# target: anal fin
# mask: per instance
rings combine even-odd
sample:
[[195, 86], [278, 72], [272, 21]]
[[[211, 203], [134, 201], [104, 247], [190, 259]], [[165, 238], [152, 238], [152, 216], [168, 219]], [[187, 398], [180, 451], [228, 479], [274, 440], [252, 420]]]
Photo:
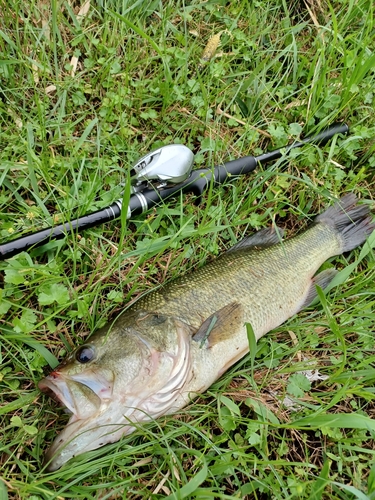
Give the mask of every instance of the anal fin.
[[309, 306], [314, 300], [318, 297], [316, 289], [316, 285], [317, 285], [324, 290], [330, 283], [336, 275], [338, 271], [333, 268], [329, 268], [319, 273], [318, 275], [314, 276], [306, 298], [301, 308], [302, 309]]

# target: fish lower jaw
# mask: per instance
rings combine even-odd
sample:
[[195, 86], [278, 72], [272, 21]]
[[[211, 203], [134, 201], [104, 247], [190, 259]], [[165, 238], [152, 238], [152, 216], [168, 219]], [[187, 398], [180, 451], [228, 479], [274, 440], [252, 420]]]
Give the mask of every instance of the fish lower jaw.
[[[117, 405], [115, 410], [113, 403], [110, 408], [107, 404], [99, 414], [88, 419], [79, 419], [76, 415], [72, 415], [66, 427], [62, 430], [46, 453], [44, 462], [47, 466], [47, 470], [51, 472], [58, 469], [71, 459], [86, 452], [94, 450], [110, 443], [116, 442], [123, 436], [129, 434], [136, 429], [131, 423], [129, 418], [124, 415], [124, 409], [121, 405]], [[125, 413], [131, 413], [132, 410]]]
[[[175, 389], [174, 393], [161, 391], [151, 395], [143, 394], [141, 398], [137, 397], [127, 397], [109, 401], [103, 405], [97, 415], [84, 419], [78, 418], [76, 414], [71, 415], [69, 422], [57, 437], [46, 454], [45, 461], [48, 471], [54, 471], [58, 469], [71, 459], [78, 455], [117, 441], [122, 437], [135, 431], [138, 425], [152, 421], [158, 417], [177, 410], [186, 404], [174, 404], [180, 397], [180, 391]], [[188, 370], [181, 378], [177, 377], [180, 383], [184, 382], [188, 374]]]
[[127, 397], [125, 402], [120, 396], [118, 399], [109, 401], [103, 404], [99, 412], [95, 415], [85, 419], [79, 419], [76, 414], [71, 415], [69, 422], [57, 437], [47, 452], [45, 458], [45, 463], [49, 472], [54, 471], [58, 469], [71, 459], [78, 455], [117, 441], [122, 437], [134, 432], [138, 425], [149, 422], [162, 415], [168, 413], [171, 406], [171, 400], [170, 396], [163, 402], [162, 394], [155, 394], [156, 400], [144, 394], [142, 398], [136, 397]]

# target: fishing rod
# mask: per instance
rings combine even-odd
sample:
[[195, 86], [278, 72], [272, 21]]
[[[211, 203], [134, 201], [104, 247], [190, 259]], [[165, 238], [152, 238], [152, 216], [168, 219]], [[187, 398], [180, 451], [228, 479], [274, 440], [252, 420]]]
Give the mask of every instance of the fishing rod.
[[[293, 149], [298, 148], [310, 143], [324, 145], [332, 139], [336, 134], [345, 134], [349, 133], [349, 127], [343, 123], [337, 123], [314, 136], [308, 136], [302, 140], [258, 156], [247, 156], [218, 165], [211, 169], [205, 168], [192, 171], [194, 156], [191, 150], [185, 146], [177, 144], [165, 146], [145, 155], [132, 167], [130, 180], [131, 184], [131, 194], [127, 210], [127, 219], [142, 213], [179, 192], [192, 192], [196, 197], [200, 198], [211, 183], [222, 184], [229, 178], [246, 174], [254, 170], [258, 164], [263, 165], [274, 161], [286, 155]], [[84, 230], [111, 221], [120, 217], [122, 209], [122, 198], [105, 208], [91, 213], [68, 222], [22, 236], [16, 239], [0, 245], [0, 260], [9, 258], [20, 252], [45, 243], [52, 239], [62, 238], [70, 233]]]

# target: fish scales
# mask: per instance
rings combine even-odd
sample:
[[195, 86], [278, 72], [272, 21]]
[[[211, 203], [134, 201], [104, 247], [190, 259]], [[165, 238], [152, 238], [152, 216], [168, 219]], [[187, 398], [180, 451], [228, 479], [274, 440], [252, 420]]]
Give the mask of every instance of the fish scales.
[[[199, 327], [201, 321], [234, 300], [244, 303], [247, 321], [251, 323], [255, 332], [261, 335], [265, 326], [265, 320], [270, 314], [270, 300], [289, 316], [294, 315], [293, 304], [301, 301], [308, 288], [308, 281], [320, 266], [329, 258], [337, 254], [340, 249], [340, 242], [336, 240], [335, 231], [327, 231], [316, 225], [309, 229], [302, 235], [273, 246], [259, 250], [250, 248], [224, 254], [193, 273], [180, 277], [163, 288], [148, 293], [135, 304], [135, 309], [154, 310], [161, 307], [165, 314], [177, 316], [195, 327]], [[306, 280], [293, 282], [292, 278], [303, 273]], [[322, 243], [322, 247], [314, 245], [318, 240]], [[193, 311], [192, 306], [200, 305]]]
[[325, 288], [335, 276], [335, 269], [328, 269], [316, 274], [325, 260], [361, 245], [375, 227], [369, 216], [369, 208], [365, 205], [358, 205], [355, 195], [347, 195], [316, 218], [315, 223], [303, 233], [288, 240], [280, 241], [281, 229], [264, 229], [239, 243], [223, 255], [197, 270], [147, 294], [130, 307], [114, 322], [99, 330], [65, 359], [61, 365], [39, 383], [40, 390], [52, 393], [72, 414], [68, 424], [53, 443], [46, 456], [49, 470], [55, 470], [75, 456], [117, 440], [134, 431], [137, 425], [182, 408], [195, 396], [205, 390], [234, 363], [249, 351], [245, 323], [251, 323], [257, 339], [282, 323], [309, 304], [317, 296], [316, 285]]

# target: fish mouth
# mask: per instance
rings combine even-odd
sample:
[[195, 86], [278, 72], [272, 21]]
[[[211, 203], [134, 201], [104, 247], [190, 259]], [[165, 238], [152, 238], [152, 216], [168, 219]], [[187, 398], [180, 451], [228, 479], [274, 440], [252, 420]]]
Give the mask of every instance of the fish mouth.
[[102, 374], [91, 372], [84, 375], [69, 375], [60, 370], [56, 370], [38, 383], [39, 389], [65, 408], [66, 412], [70, 414], [70, 418], [66, 426], [60, 433], [46, 453], [44, 462], [49, 472], [58, 469], [68, 459], [78, 454], [83, 441], [86, 445], [92, 443], [104, 433], [111, 433], [111, 426], [103, 431], [98, 429], [98, 423], [106, 413], [112, 397], [114, 381], [113, 373], [109, 370]]
[[112, 372], [100, 375], [94, 372], [84, 375], [67, 375], [62, 372], [56, 370], [40, 381], [38, 385], [39, 389], [61, 405], [74, 417], [74, 420], [80, 420], [90, 418], [97, 414], [103, 405], [111, 398], [113, 390], [113, 376]]
[[129, 402], [135, 406], [131, 408], [124, 408], [122, 401], [115, 398], [101, 398], [95, 391], [107, 395], [110, 391], [108, 385], [103, 387], [101, 383], [96, 380], [91, 387], [70, 377], [58, 376], [54, 373], [40, 381], [38, 385], [41, 391], [50, 396], [66, 409], [71, 415], [68, 422], [47, 451], [44, 458], [44, 463], [47, 471], [52, 472], [60, 468], [64, 463], [85, 451], [88, 451], [119, 440], [121, 436], [131, 433], [134, 429], [127, 415], [133, 415], [136, 410], [137, 400]]

